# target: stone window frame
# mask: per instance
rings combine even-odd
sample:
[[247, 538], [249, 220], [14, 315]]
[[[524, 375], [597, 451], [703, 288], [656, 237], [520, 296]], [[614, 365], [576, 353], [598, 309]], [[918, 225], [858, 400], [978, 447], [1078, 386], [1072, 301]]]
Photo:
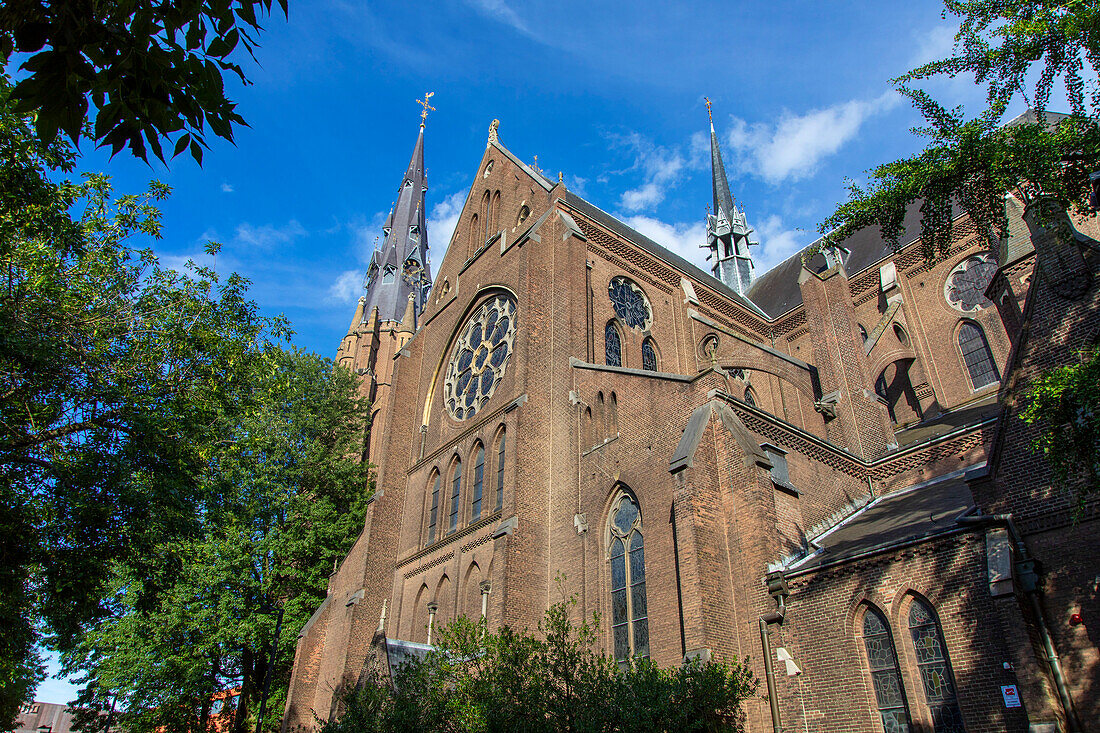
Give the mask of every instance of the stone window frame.
[[506, 454], [507, 448], [506, 442], [507, 436], [507, 428], [502, 422], [495, 432], [492, 445], [495, 449], [495, 471], [493, 476], [494, 498], [492, 512], [502, 511], [503, 505], [504, 483], [504, 473], [507, 458]]
[[[932, 706], [929, 702], [921, 669], [921, 662], [910, 630], [910, 616], [913, 606], [919, 602], [928, 609], [935, 623], [943, 653], [948, 679], [954, 691], [954, 705], [961, 719], [962, 729], [965, 729], [965, 719], [962, 715], [962, 707], [958, 692], [958, 687], [940, 615], [936, 607], [927, 596], [909, 588], [902, 594], [901, 601], [896, 604], [897, 628], [904, 628], [904, 638], [897, 650], [899, 654], [899, 661], [904, 671], [903, 678], [909, 682], [907, 689], [910, 717], [914, 724], [925, 730], [938, 732], [940, 728], [934, 726]], [[945, 727], [945, 731], [960, 730]]]
[[[613, 657], [618, 657], [615, 641], [615, 628], [623, 624], [616, 623], [614, 608], [614, 559], [612, 552], [614, 543], [619, 540], [624, 546], [623, 558], [625, 577], [626, 622], [626, 639], [628, 652], [625, 657], [616, 660], [620, 666], [627, 664], [632, 657], [652, 658], [652, 641], [649, 634], [648, 611], [649, 600], [646, 585], [647, 581], [644, 554], [643, 510], [637, 496], [629, 486], [620, 482], [613, 488], [604, 523], [604, 557], [607, 576], [606, 595], [609, 622], [607, 636], [607, 643]], [[625, 498], [637, 508], [637, 515], [626, 533], [614, 526], [615, 518]], [[640, 551], [641, 557], [641, 580], [637, 581], [633, 576], [630, 557], [635, 536], [641, 539]], [[635, 615], [634, 587], [640, 585], [646, 616]], [[644, 654], [635, 653], [639, 628], [643, 628], [646, 645]]]
[[[642, 361], [642, 369], [647, 371], [660, 372], [660, 354], [655, 341], [650, 335], [643, 339], [641, 347]], [[647, 364], [647, 346], [652, 357], [652, 366]]]
[[[508, 365], [515, 353], [515, 343], [518, 333], [519, 304], [515, 294], [505, 288], [493, 287], [478, 292], [473, 299], [469, 308], [456, 329], [451, 342], [444, 353], [438, 374], [441, 378], [442, 388], [443, 413], [456, 425], [472, 419], [494, 398], [501, 383], [507, 376]], [[475, 405], [471, 407], [461, 405], [455, 394], [456, 410], [462, 413], [461, 417], [451, 410], [450, 399], [462, 374], [470, 369], [470, 365], [460, 371], [454, 363], [458, 360], [459, 351], [466, 342], [469, 328], [474, 321], [485, 317], [491, 307], [498, 309], [496, 324], [500, 323], [502, 312], [500, 303], [503, 299], [506, 303], [510, 324], [495, 348], [491, 348], [482, 369], [471, 379], [478, 380], [486, 369], [492, 369], [495, 375], [493, 383], [487, 395], [480, 394], [475, 397]], [[501, 347], [507, 348], [499, 366], [493, 366], [491, 360], [494, 352]], [[425, 421], [429, 413], [430, 403], [425, 408]], [[457, 371], [452, 375], [452, 366]], [[486, 342], [482, 334], [482, 342]]]
[[448, 479], [447, 483], [449, 494], [445, 505], [448, 511], [446, 515], [447, 519], [442, 537], [446, 537], [456, 532], [461, 523], [462, 505], [461, 499], [462, 491], [462, 459], [456, 451], [449, 464], [447, 475]]
[[[984, 328], [976, 319], [963, 317], [958, 320], [954, 329], [954, 336], [953, 340], [960, 367], [967, 380], [971, 392], [975, 393], [999, 386], [1003, 377], [997, 364]], [[992, 370], [993, 380], [981, 386], [975, 386], [973, 375], [970, 366], [967, 361], [967, 352], [963, 352], [963, 346], [961, 342], [962, 330], [968, 326], [976, 330], [980, 341]]]
[[[624, 356], [625, 348], [625, 340], [623, 330], [619, 324], [617, 318], [613, 318], [606, 323], [604, 331], [605, 349], [605, 356], [604, 361], [606, 365], [622, 367], [625, 362]], [[612, 332], [618, 341], [617, 349], [618, 355], [618, 364], [611, 364], [612, 359], [607, 358], [612, 353], [607, 339]]]
[[474, 441], [470, 453], [473, 457], [473, 468], [468, 479], [470, 483], [469, 492], [470, 518], [468, 523], [472, 524], [480, 519], [485, 515], [484, 508], [484, 490], [486, 482], [485, 447], [483, 442], [479, 439]]
[[881, 607], [868, 599], [864, 599], [859, 604], [853, 619], [853, 637], [858, 648], [868, 694], [868, 710], [872, 720], [876, 722], [876, 729], [883, 729], [880, 704], [874, 683], [874, 672], [872, 668], [864, 633], [867, 615], [874, 612], [884, 624], [893, 651], [894, 665], [903, 704], [902, 708], [911, 731], [915, 730], [911, 706], [908, 693], [909, 671], [906, 657], [904, 666], [894, 632], [894, 625], [888, 613]]
[[439, 524], [439, 511], [442, 507], [440, 503], [442, 484], [442, 474], [437, 466], [433, 466], [426, 483], [425, 520], [423, 536], [425, 540], [425, 546], [429, 546], [437, 542], [436, 530]]

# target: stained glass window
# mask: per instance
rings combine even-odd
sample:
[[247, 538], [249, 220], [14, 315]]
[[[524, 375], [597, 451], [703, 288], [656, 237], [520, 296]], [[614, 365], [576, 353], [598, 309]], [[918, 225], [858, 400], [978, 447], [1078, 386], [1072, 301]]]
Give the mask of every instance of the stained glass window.
[[877, 706], [885, 733], [907, 733], [910, 729], [910, 722], [895, 649], [886, 619], [877, 609], [869, 607], [865, 613], [863, 635]]
[[648, 329], [651, 319], [651, 311], [647, 298], [639, 287], [633, 281], [619, 275], [611, 280], [609, 286], [609, 296], [617, 316], [628, 328]]
[[448, 527], [448, 534], [454, 531], [457, 527], [461, 486], [462, 468], [461, 461], [456, 459], [454, 463], [452, 478], [452, 488], [450, 504], [450, 513]]
[[484, 479], [485, 450], [479, 444], [475, 455], [474, 476], [471, 509], [471, 522], [478, 520], [481, 515], [481, 507]]
[[976, 390], [999, 381], [1000, 376], [981, 328], [971, 321], [963, 321], [958, 334], [959, 345], [964, 363], [969, 374], [972, 386]]
[[951, 306], [963, 312], [972, 312], [986, 307], [992, 304], [985, 296], [985, 291], [998, 268], [994, 254], [986, 253], [968, 258], [955, 267], [948, 276], [944, 286], [944, 296]]
[[431, 495], [431, 500], [430, 515], [428, 529], [428, 537], [427, 544], [433, 543], [435, 539], [438, 516], [440, 489], [440, 475], [436, 473]]
[[648, 616], [645, 582], [644, 539], [641, 531], [642, 523], [639, 508], [629, 495], [623, 494], [616, 503], [612, 512], [610, 529], [611, 543], [609, 554], [611, 577], [612, 634], [615, 658], [621, 666], [628, 664], [631, 657], [649, 657]]
[[505, 453], [505, 433], [502, 428], [499, 438], [498, 457], [496, 475], [496, 491], [495, 510], [501, 510], [503, 501], [504, 477]]
[[752, 406], [756, 407], [756, 401], [753, 392], [751, 388], [746, 388], [744, 395], [744, 402]]
[[619, 333], [617, 329], [613, 323], [609, 322], [605, 328], [605, 363], [610, 366], [621, 366], [621, 341]]
[[656, 351], [651, 339], [646, 338], [642, 345], [642, 361], [644, 370], [653, 371], [658, 371]]
[[909, 625], [925, 695], [932, 715], [934, 733], [960, 733], [964, 730], [946, 649], [939, 623], [931, 608], [920, 599], [915, 599], [910, 607]]
[[508, 295], [498, 295], [485, 301], [473, 314], [462, 329], [452, 354], [444, 384], [445, 403], [451, 416], [458, 420], [470, 418], [489, 400], [505, 372], [515, 335], [516, 304]]

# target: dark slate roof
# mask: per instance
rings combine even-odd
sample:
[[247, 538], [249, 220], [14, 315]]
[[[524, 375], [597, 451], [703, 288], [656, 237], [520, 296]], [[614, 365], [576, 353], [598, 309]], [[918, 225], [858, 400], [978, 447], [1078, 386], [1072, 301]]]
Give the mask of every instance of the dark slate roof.
[[[802, 304], [802, 297], [798, 282], [801, 269], [801, 254], [819, 243], [820, 239], [758, 277], [749, 293], [749, 297], [773, 319]], [[880, 227], [873, 225], [860, 230], [842, 241], [841, 245], [851, 252], [844, 265], [847, 272], [853, 275], [878, 262], [893, 252], [892, 245], [882, 236]], [[903, 222], [903, 229], [898, 241], [899, 246], [907, 246], [920, 237], [920, 202], [915, 202], [908, 207]], [[809, 266], [817, 271], [825, 270], [824, 258], [819, 254], [810, 259]]]
[[708, 273], [657, 243], [579, 196], [567, 190], [561, 198], [565, 203], [620, 236], [632, 242], [645, 251], [664, 261], [676, 269], [724, 296], [757, 314], [762, 314], [761, 309], [751, 302]]
[[811, 541], [821, 549], [792, 565], [790, 570], [800, 572], [908, 540], [917, 540], [957, 529], [956, 519], [974, 508], [973, 498], [964, 478], [960, 476], [924, 486], [892, 493], [875, 499], [862, 509]]

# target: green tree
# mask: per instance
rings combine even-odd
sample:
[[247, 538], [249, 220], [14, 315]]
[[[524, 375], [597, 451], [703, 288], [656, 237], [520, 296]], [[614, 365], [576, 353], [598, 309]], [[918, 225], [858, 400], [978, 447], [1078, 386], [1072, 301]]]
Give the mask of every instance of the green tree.
[[[1100, 169], [1100, 5], [1089, 0], [945, 0], [946, 12], [961, 19], [951, 57], [931, 62], [893, 80], [929, 123], [914, 131], [929, 137], [929, 145], [919, 154], [873, 168], [867, 186], [849, 185], [850, 198], [820, 225], [824, 243], [838, 241], [867, 226], [878, 225], [885, 237], [897, 247], [905, 213], [912, 204], [920, 203], [922, 252], [929, 261], [945, 254], [953, 241], [952, 222], [960, 206], [981, 232], [1007, 238], [1008, 223], [1004, 195], [1009, 191], [1035, 210], [1043, 224], [1055, 212], [1092, 215], [1090, 174]], [[1042, 377], [1034, 384], [1025, 418], [1041, 430], [1036, 446], [1049, 457], [1060, 476], [1079, 474], [1066, 468], [1078, 463], [1086, 475], [1094, 470], [1100, 449], [1100, 431], [1094, 418], [1080, 419], [1076, 399], [1100, 392], [1100, 372], [1086, 359]], [[988, 109], [968, 120], [961, 108], [947, 110], [914, 84], [941, 75], [953, 76], [972, 72], [977, 84], [986, 86]], [[1064, 89], [1074, 114], [1052, 125], [1044, 111], [1055, 89]], [[1006, 108], [1019, 97], [1035, 112], [1034, 118], [1010, 125], [1002, 124]], [[1074, 416], [1072, 440], [1062, 441], [1057, 437], [1070, 415]], [[1100, 488], [1094, 478], [1076, 486], [1088, 494]]]
[[[147, 161], [148, 151], [164, 161], [164, 142], [175, 156], [186, 150], [201, 164], [208, 128], [217, 136], [232, 141], [234, 125], [246, 124], [226, 95], [222, 73], [233, 74], [244, 83], [249, 83], [240, 65], [230, 60], [239, 46], [254, 57], [262, 16], [270, 14], [273, 0], [239, 0], [233, 3], [208, 0], [161, 2], [153, 0], [77, 0], [6, 0], [0, 7], [0, 54], [6, 68], [12, 59], [24, 59], [19, 68], [24, 76], [14, 90], [17, 111], [36, 114], [36, 133], [45, 144], [53, 143], [60, 129], [76, 144], [82, 136], [111, 147], [113, 155], [126, 146], [138, 157]], [[288, 0], [276, 0], [286, 16]]]
[[424, 658], [401, 667], [392, 685], [376, 676], [349, 693], [343, 701], [341, 717], [322, 726], [322, 733], [369, 733], [373, 731], [444, 733], [477, 733], [500, 730], [592, 732], [635, 731], [735, 731], [743, 729], [742, 703], [754, 695], [758, 684], [748, 667], [736, 660], [731, 663], [692, 663], [666, 670], [643, 658], [623, 668], [597, 650], [597, 622], [571, 622], [574, 599], [551, 606], [536, 634], [504, 627], [490, 634], [483, 623], [461, 618], [439, 631], [439, 645]]
[[127, 731], [207, 731], [212, 693], [230, 687], [242, 687], [234, 730], [244, 730], [263, 689], [277, 607], [285, 613], [266, 727], [275, 731], [285, 698], [297, 633], [324, 598], [334, 561], [344, 556], [361, 528], [368, 498], [368, 466], [352, 458], [360, 452], [367, 413], [354, 375], [319, 356], [271, 347], [253, 364], [254, 374], [242, 410], [220, 416], [214, 431], [219, 436], [202, 476], [204, 500], [199, 513], [201, 526], [195, 536], [158, 543], [146, 564], [115, 563], [109, 616], [90, 626], [78, 648], [65, 656], [66, 667], [85, 675], [80, 701], [88, 710], [105, 711], [113, 697], [124, 712], [117, 718]]
[[168, 187], [154, 182], [145, 195], [113, 197], [107, 177], [91, 175], [78, 183], [51, 180], [72, 170], [73, 150], [62, 140], [44, 144], [27, 118], [11, 109], [9, 83], [0, 77], [0, 569], [0, 675], [0, 721], [10, 720], [42, 671], [33, 645], [46, 633], [60, 649], [73, 648], [86, 622], [103, 613], [109, 561], [140, 562], [165, 537], [185, 537], [194, 532], [203, 487], [194, 479], [219, 437], [214, 430], [220, 414], [231, 412], [265, 344], [288, 334], [282, 320], [262, 318], [246, 295], [246, 281], [236, 275], [220, 280], [212, 270], [192, 266], [184, 273], [161, 267], [149, 249], [135, 249], [134, 240], [153, 241], [161, 232], [155, 202], [168, 194]]

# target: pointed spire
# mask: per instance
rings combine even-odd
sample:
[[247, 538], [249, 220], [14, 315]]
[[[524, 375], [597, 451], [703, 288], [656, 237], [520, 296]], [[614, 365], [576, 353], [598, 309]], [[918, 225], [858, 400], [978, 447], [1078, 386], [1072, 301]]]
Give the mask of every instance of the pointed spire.
[[423, 100], [417, 100], [423, 107], [418, 135], [410, 161], [401, 182], [397, 197], [383, 227], [383, 240], [381, 248], [375, 251], [368, 269], [365, 285], [367, 306], [378, 308], [380, 321], [401, 322], [410, 296], [413, 300], [414, 318], [424, 308], [431, 283], [428, 268], [428, 252], [425, 199], [427, 184], [424, 162], [424, 121], [429, 110], [434, 109], [429, 103], [432, 93], [427, 93]]
[[751, 236], [753, 231], [747, 224], [745, 213], [735, 205], [730, 191], [718, 140], [713, 124], [710, 99], [705, 98], [707, 107], [711, 137], [713, 212], [707, 216], [707, 242], [704, 246], [710, 249], [713, 260], [712, 271], [715, 277], [739, 294], [746, 297], [754, 279], [754, 264], [748, 246], [758, 244]]
[[359, 297], [356, 310], [348, 330], [349, 335], [357, 331], [363, 321], [366, 299], [365, 297]]
[[416, 330], [415, 299], [415, 295], [410, 293], [408, 297], [407, 305], [401, 321], [396, 333], [401, 346], [413, 337]]

